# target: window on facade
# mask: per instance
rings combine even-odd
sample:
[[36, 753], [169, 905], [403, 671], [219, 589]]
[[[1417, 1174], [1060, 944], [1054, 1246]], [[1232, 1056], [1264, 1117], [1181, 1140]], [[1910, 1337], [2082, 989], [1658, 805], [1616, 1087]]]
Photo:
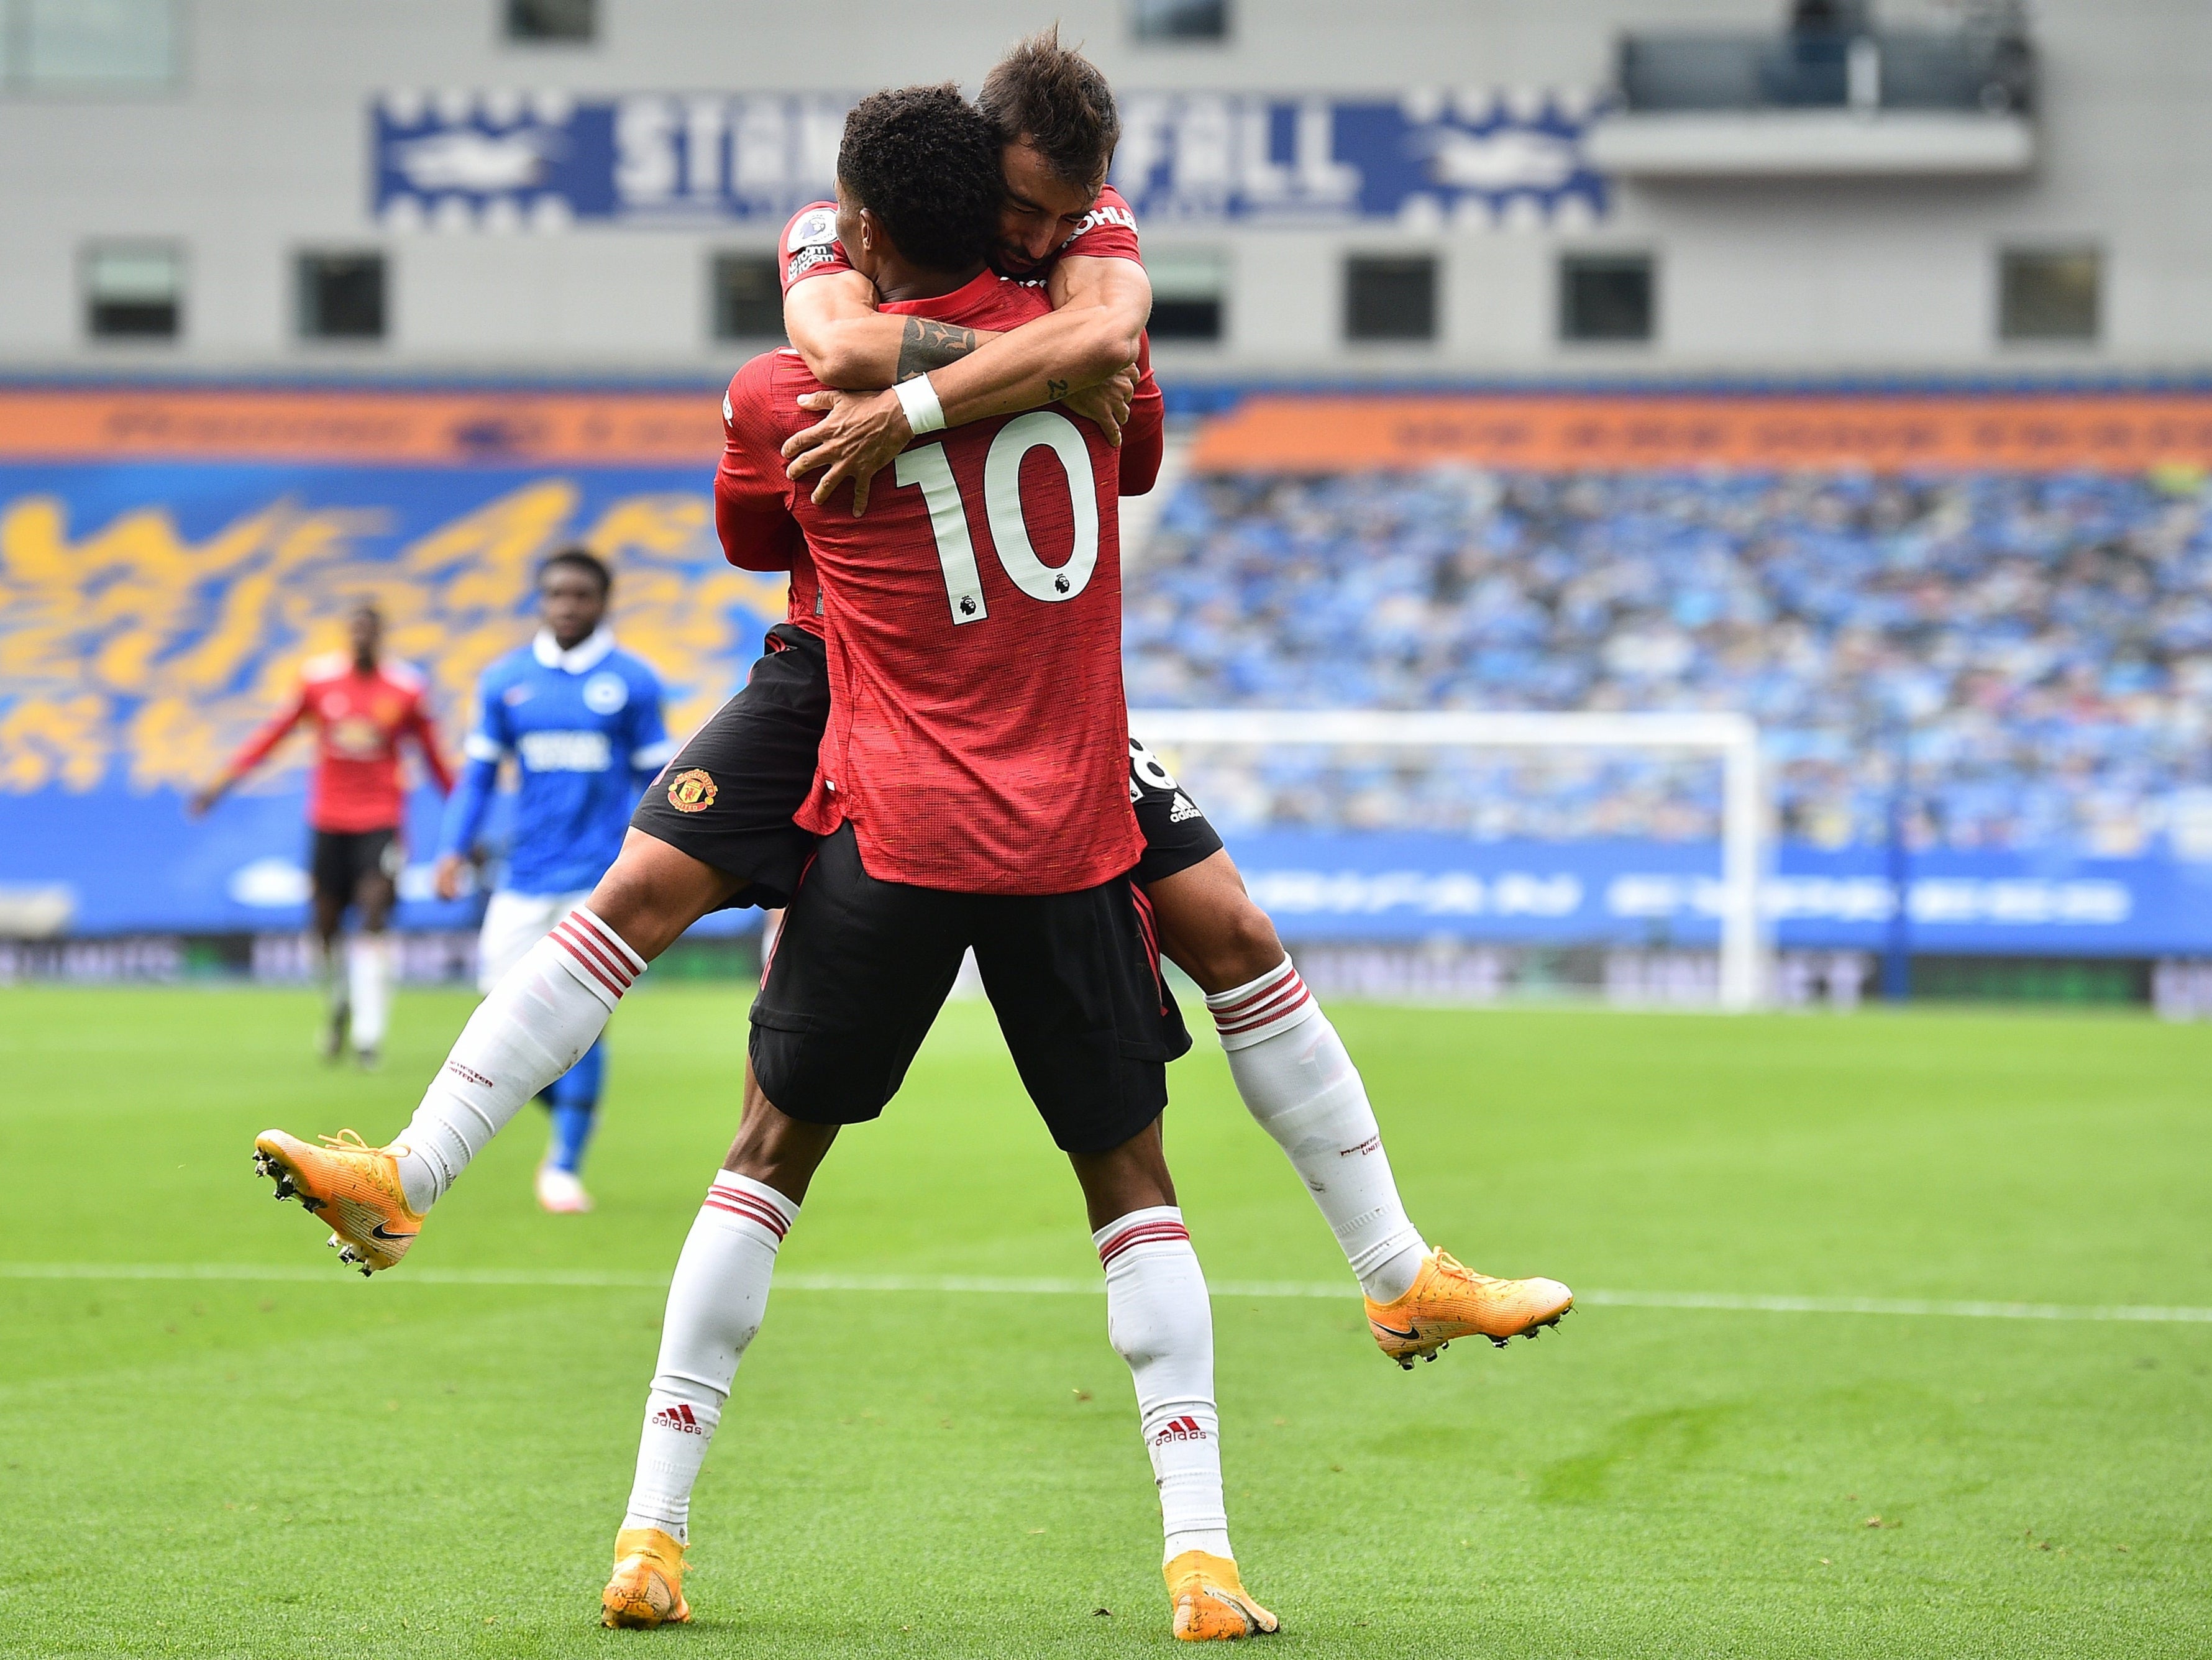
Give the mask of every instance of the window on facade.
[[725, 252], [714, 255], [710, 267], [711, 307], [714, 337], [725, 340], [782, 338], [785, 334], [777, 259], [774, 254]]
[[1644, 254], [1571, 254], [1563, 257], [1560, 265], [1559, 329], [1562, 339], [1571, 342], [1640, 342], [1651, 340], [1655, 331], [1655, 267], [1652, 257]]
[[175, 0], [0, 0], [0, 85], [15, 88], [160, 88], [176, 79], [179, 46]]
[[1435, 339], [1437, 331], [1437, 262], [1432, 256], [1353, 256], [1346, 263], [1346, 339], [1356, 342], [1418, 342]]
[[1229, 22], [1229, 0], [1131, 0], [1132, 30], [1139, 40], [1175, 41], [1179, 40], [1219, 41], [1227, 39]]
[[373, 252], [317, 252], [300, 254], [296, 270], [298, 327], [302, 338], [329, 340], [377, 340], [386, 332], [386, 261], [383, 254]]
[[512, 41], [530, 42], [587, 43], [596, 38], [597, 0], [504, 0], [506, 36]]
[[175, 248], [161, 245], [112, 244], [94, 246], [86, 251], [82, 265], [87, 332], [99, 339], [173, 339], [180, 332], [183, 279], [181, 255]]
[[1149, 253], [1146, 265], [1153, 290], [1153, 306], [1148, 328], [1155, 341], [1213, 342], [1224, 337], [1227, 260], [1220, 251], [1168, 249]]
[[2000, 337], [2007, 342], [2094, 342], [2099, 336], [2102, 258], [2094, 248], [2004, 250], [2000, 258]]

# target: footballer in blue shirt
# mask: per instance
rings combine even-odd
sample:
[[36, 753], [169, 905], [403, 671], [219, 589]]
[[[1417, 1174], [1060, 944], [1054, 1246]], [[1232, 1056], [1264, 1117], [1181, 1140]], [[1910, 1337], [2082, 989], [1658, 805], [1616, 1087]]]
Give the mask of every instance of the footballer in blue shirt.
[[[514, 757], [519, 781], [503, 877], [488, 903], [479, 944], [479, 989], [486, 993], [592, 888], [619, 853], [639, 794], [676, 751], [665, 729], [660, 682], [645, 661], [619, 648], [605, 622], [612, 576], [604, 562], [580, 547], [549, 556], [538, 573], [539, 630], [532, 642], [491, 663], [479, 682], [477, 717], [465, 744], [465, 766], [447, 815], [435, 880], [441, 897], [458, 897], [492, 802], [502, 760]], [[535, 1180], [538, 1201], [550, 1213], [574, 1213], [592, 1207], [578, 1173], [602, 1089], [604, 1040], [598, 1042], [543, 1093], [552, 1116], [552, 1141]]]

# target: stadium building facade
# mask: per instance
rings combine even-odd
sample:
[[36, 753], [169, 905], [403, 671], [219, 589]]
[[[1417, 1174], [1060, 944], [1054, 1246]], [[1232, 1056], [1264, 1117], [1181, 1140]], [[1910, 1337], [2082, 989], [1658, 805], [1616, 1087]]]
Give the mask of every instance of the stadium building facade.
[[[1305, 0], [1076, 0], [1056, 14], [1115, 80], [1128, 120], [1118, 176], [1141, 214], [1162, 298], [1163, 365], [1189, 374], [1626, 375], [1722, 372], [2130, 372], [2191, 366], [2212, 354], [2212, 155], [2204, 86], [2212, 12], [2173, 0], [2049, 0], [2025, 23], [2001, 0], [1787, 8], [1780, 0], [1601, 0], [1565, 10], [1489, 0], [1397, 0], [1382, 12]], [[703, 372], [775, 329], [770, 247], [784, 212], [826, 185], [842, 105], [873, 84], [945, 76], [972, 88], [1002, 47], [1048, 14], [1000, 0], [931, 14], [865, 0], [820, 11], [685, 0], [396, 0], [372, 7], [270, 5], [259, 0], [125, 0], [85, 8], [0, 4], [1, 365], [21, 368], [373, 374]]]

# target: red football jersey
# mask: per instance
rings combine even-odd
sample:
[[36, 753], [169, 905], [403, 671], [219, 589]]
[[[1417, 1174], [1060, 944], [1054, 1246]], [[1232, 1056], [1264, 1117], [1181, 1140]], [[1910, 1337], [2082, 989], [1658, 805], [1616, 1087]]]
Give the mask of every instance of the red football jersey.
[[[1142, 264], [1135, 215], [1118, 190], [1108, 185], [1073, 234], [1052, 254], [1032, 269], [1014, 275], [1016, 279], [1030, 284], [1043, 284], [1058, 259], [1068, 257], [1120, 258]], [[837, 239], [836, 202], [817, 201], [799, 210], [787, 223], [779, 244], [782, 289], [787, 294], [796, 283], [811, 277], [852, 269]]]
[[310, 781], [307, 817], [311, 827], [345, 834], [398, 827], [404, 820], [404, 801], [399, 777], [399, 739], [411, 734], [441, 794], [450, 794], [453, 778], [439, 749], [420, 674], [404, 664], [385, 660], [371, 674], [358, 673], [349, 654], [335, 653], [311, 660], [302, 666], [300, 690], [290, 703], [250, 739], [229, 763], [230, 775], [240, 776], [264, 757], [303, 719], [316, 727], [317, 756]]
[[[774, 523], [778, 508], [802, 526], [818, 585], [833, 701], [813, 787], [796, 822], [820, 835], [853, 823], [866, 868], [878, 879], [954, 891], [1039, 895], [1091, 887], [1131, 869], [1143, 848], [1127, 786], [1127, 721], [1120, 657], [1119, 453], [1091, 424], [1051, 408], [983, 421], [915, 441], [872, 483], [866, 514], [855, 520], [844, 490], [821, 509], [782, 473], [781, 441], [817, 418], [794, 402], [820, 385], [789, 349], [752, 360], [731, 382], [729, 442], [716, 485], [726, 550], [735, 563], [769, 569], [789, 552]], [[1042, 293], [985, 273], [951, 295], [882, 308], [979, 327], [1009, 330], [1048, 309]]]

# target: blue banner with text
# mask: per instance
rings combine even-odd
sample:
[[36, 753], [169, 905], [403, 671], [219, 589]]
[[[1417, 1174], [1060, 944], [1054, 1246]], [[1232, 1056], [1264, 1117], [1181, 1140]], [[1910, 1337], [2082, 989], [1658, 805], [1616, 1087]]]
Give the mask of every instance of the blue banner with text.
[[[1534, 89], [1357, 98], [1218, 92], [1133, 93], [1122, 99], [1123, 137], [1111, 177], [1144, 220], [1306, 225], [1384, 220], [1413, 230], [1585, 225], [1608, 210], [1608, 185], [1587, 158], [1584, 138], [1602, 100], [1587, 92]], [[372, 209], [392, 228], [559, 229], [580, 222], [681, 227], [739, 221], [772, 228], [805, 202], [834, 194], [836, 154], [850, 93], [641, 93], [594, 100], [566, 93], [387, 93], [371, 109]]]

